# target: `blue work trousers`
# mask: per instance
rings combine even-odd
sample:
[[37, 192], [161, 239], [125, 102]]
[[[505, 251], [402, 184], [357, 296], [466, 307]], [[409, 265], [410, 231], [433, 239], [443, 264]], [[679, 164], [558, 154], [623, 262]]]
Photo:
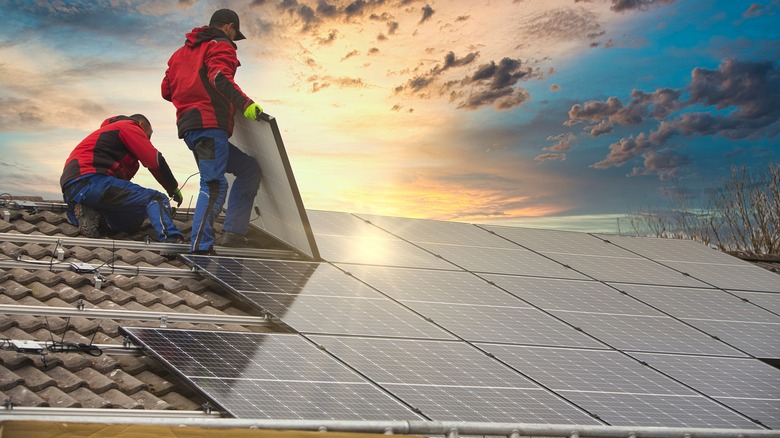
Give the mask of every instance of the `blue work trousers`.
[[78, 224], [78, 220], [73, 212], [73, 208], [77, 203], [91, 207], [101, 215], [111, 232], [119, 232], [134, 233], [138, 231], [147, 217], [156, 234], [159, 241], [182, 234], [173, 223], [170, 204], [167, 196], [158, 191], [143, 187], [137, 184], [108, 175], [98, 174], [93, 174], [81, 178], [68, 184], [63, 190], [64, 200], [69, 205], [68, 217], [71, 223]]
[[[223, 129], [205, 129], [191, 130], [185, 133], [184, 140], [196, 159], [200, 175], [200, 188], [193, 219], [191, 242], [193, 251], [208, 251], [213, 247], [215, 239], [212, 222], [220, 215], [227, 196], [228, 205], [225, 217], [224, 230], [243, 235], [247, 233], [253, 205], [261, 180], [261, 170], [256, 160], [240, 150], [228, 141], [228, 133]], [[225, 172], [236, 176], [228, 197], [228, 184]]]

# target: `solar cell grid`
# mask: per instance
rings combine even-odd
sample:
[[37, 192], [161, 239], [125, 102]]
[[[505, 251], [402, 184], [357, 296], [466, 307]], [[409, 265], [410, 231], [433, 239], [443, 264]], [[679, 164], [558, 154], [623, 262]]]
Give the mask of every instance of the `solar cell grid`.
[[763, 358], [780, 358], [780, 323], [747, 322], [719, 321], [696, 319], [685, 319], [686, 322], [746, 352], [756, 357]]
[[480, 225], [480, 226], [529, 249], [547, 254], [557, 253], [566, 254], [592, 255], [621, 258], [638, 258], [638, 256], [614, 245], [605, 242], [601, 239], [588, 234], [575, 232], [500, 226]]
[[650, 260], [637, 258], [619, 258], [588, 255], [560, 254], [545, 253], [555, 260], [600, 281], [634, 283], [679, 286], [707, 287], [707, 285], [681, 273]]
[[717, 397], [716, 399], [722, 403], [744, 414], [766, 426], [772, 429], [780, 429], [780, 403], [775, 399], [760, 399], [738, 398], [731, 398]]
[[692, 240], [648, 237], [637, 237], [597, 234], [598, 237], [607, 240], [616, 245], [656, 261], [694, 261], [730, 265], [743, 265], [745, 262]]
[[410, 241], [417, 243], [435, 243], [487, 248], [505, 248], [510, 249], [517, 248], [517, 245], [508, 241], [472, 224], [453, 222], [395, 217], [361, 214], [356, 215], [369, 221], [379, 227]]
[[367, 223], [363, 220], [349, 213], [317, 210], [309, 210], [308, 215], [314, 232], [316, 236], [327, 235], [351, 237], [362, 240], [398, 240], [397, 237], [379, 228]]
[[780, 294], [759, 292], [753, 292], [730, 290], [731, 293], [754, 304], [775, 314], [780, 316]]
[[494, 342], [502, 342], [520, 344], [606, 348], [603, 344], [546, 314], [536, 309], [530, 308], [433, 303], [414, 301], [403, 301], [406, 305], [462, 338], [471, 341]]
[[484, 278], [493, 282], [498, 286], [517, 296], [525, 301], [545, 310], [564, 310], [588, 312], [639, 315], [659, 315], [659, 312], [637, 301], [602, 283], [594, 281], [578, 281], [544, 278], [534, 278], [499, 275], [479, 274]]
[[770, 399], [780, 403], [780, 370], [757, 359], [702, 356], [686, 356], [663, 354], [641, 353], [629, 353], [640, 360], [703, 393], [713, 397], [754, 398]]
[[331, 353], [379, 384], [438, 385], [473, 386], [539, 389], [537, 385], [476, 349], [461, 341], [437, 341], [326, 336], [316, 335], [306, 335], [309, 339], [323, 346]]
[[497, 273], [546, 277], [581, 279], [586, 279], [586, 276], [533, 252], [523, 249], [518, 246], [511, 248], [491, 248], [429, 243], [421, 243], [420, 245], [427, 250], [467, 270], [474, 272]]
[[708, 319], [734, 321], [759, 321], [780, 323], [780, 316], [771, 313], [739, 298], [717, 289], [701, 289], [651, 286], [647, 285], [615, 285], [620, 289], [641, 300], [678, 318]]
[[422, 418], [398, 402], [367, 383], [278, 381], [274, 380], [236, 380], [193, 378], [192, 381], [236, 418], [253, 419], [349, 420], [405, 420]]
[[518, 307], [529, 307], [526, 303], [478, 278], [470, 273], [462, 271], [446, 271], [396, 268], [391, 267], [338, 265], [341, 268], [385, 294], [397, 300], [421, 300], [433, 302], [464, 303], [498, 305], [502, 305]]
[[134, 341], [144, 346], [145, 351], [155, 357], [186, 380], [191, 382], [208, 397], [238, 418], [275, 418], [381, 420], [420, 419], [416, 414], [298, 335], [227, 332], [191, 331], [145, 328], [122, 328]]
[[[316, 271], [320, 272], [318, 279], [329, 274], [330, 266], [316, 263], [238, 258], [214, 257], [191, 255], [181, 256], [204, 271], [214, 279], [237, 291], [271, 292], [297, 294], [308, 287], [310, 280]], [[327, 288], [321, 288], [325, 294]]]
[[615, 348], [622, 350], [720, 355], [731, 356], [745, 356], [741, 352], [709, 336], [667, 316], [617, 315], [577, 312], [551, 311], [555, 315]]
[[301, 295], [290, 299], [291, 295], [277, 294], [249, 293], [244, 295], [246, 300], [278, 317], [287, 325], [299, 332], [377, 336], [446, 339], [453, 339], [451, 335], [400, 305], [384, 297], [374, 299], [364, 298], [353, 298]]
[[357, 237], [346, 236], [318, 235], [317, 240], [321, 255], [323, 259], [331, 262], [389, 266], [399, 266], [423, 268], [457, 270], [457, 267], [403, 240], [373, 239], [365, 239]]
[[619, 392], [639, 394], [695, 395], [693, 391], [654, 370], [649, 368], [617, 351], [519, 346], [488, 344], [477, 344], [480, 348], [495, 355], [498, 359], [521, 371], [536, 381], [555, 391], [564, 390], [576, 391]]
[[549, 392], [542, 390], [500, 388], [405, 385], [389, 384], [385, 386], [388, 390], [416, 408], [431, 419], [441, 421], [511, 422], [541, 423], [546, 424], [575, 424], [592, 425], [601, 424], [579, 409], [572, 406]]
[[720, 428], [756, 428], [755, 424], [743, 416], [701, 396], [651, 395], [646, 394], [608, 393], [566, 391], [561, 393], [568, 399], [581, 406], [586, 406], [611, 425], [622, 426], [693, 427]]
[[745, 264], [741, 266], [712, 264], [691, 262], [665, 262], [663, 263], [717, 288], [752, 291], [780, 292], [780, 280], [777, 274], [753, 265]]

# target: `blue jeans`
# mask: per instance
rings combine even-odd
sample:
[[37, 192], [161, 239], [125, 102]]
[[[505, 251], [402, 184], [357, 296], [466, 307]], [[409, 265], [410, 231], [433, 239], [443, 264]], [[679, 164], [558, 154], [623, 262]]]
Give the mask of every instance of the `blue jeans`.
[[228, 187], [226, 172], [236, 176], [230, 191], [223, 230], [243, 235], [247, 234], [252, 208], [261, 180], [261, 170], [256, 160], [243, 152], [228, 141], [228, 133], [224, 130], [212, 128], [191, 130], [184, 134], [185, 143], [195, 156], [200, 174], [200, 188], [193, 219], [191, 242], [193, 251], [209, 251], [214, 244], [215, 238], [213, 228], [213, 222], [219, 215], [227, 197]]
[[159, 241], [182, 234], [173, 223], [168, 197], [156, 190], [145, 188], [132, 182], [101, 174], [94, 174], [83, 177], [68, 184], [63, 190], [63, 197], [68, 206], [68, 217], [71, 223], [79, 224], [72, 209], [77, 203], [91, 207], [99, 213], [112, 232], [134, 233], [138, 231], [146, 218], [148, 217]]

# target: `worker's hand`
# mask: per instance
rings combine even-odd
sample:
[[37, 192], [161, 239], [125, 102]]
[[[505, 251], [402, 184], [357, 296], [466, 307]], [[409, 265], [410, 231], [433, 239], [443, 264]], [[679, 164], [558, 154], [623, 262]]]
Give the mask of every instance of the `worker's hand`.
[[177, 207], [180, 207], [183, 200], [183, 196], [180, 189], [178, 188], [177, 187], [171, 196], [172, 200], [177, 203]]
[[256, 120], [263, 111], [262, 107], [258, 103], [253, 103], [248, 106], [244, 112], [244, 116], [248, 119], [252, 120]]

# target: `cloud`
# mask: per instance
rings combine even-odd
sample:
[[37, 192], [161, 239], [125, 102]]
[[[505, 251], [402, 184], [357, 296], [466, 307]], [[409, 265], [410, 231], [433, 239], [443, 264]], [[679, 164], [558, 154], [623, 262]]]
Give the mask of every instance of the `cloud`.
[[596, 14], [583, 8], [557, 8], [538, 12], [528, 17], [527, 21], [520, 26], [522, 33], [526, 34], [530, 40], [572, 41], [591, 40], [605, 33], [598, 21]]
[[419, 23], [423, 23], [429, 20], [435, 12], [431, 6], [426, 4], [422, 9], [422, 16]]
[[631, 94], [632, 99], [629, 105], [624, 106], [615, 96], [603, 101], [593, 101], [572, 106], [566, 126], [588, 121], [595, 124], [589, 127], [592, 137], [611, 132], [613, 125], [637, 125], [652, 120], [658, 121], [658, 127], [648, 133], [641, 133], [620, 139], [609, 146], [610, 152], [603, 160], [593, 164], [593, 168], [602, 169], [621, 166], [639, 156], [644, 157], [643, 168], [635, 168], [629, 175], [658, 174], [662, 179], [675, 175], [675, 168], [690, 164], [690, 160], [674, 153], [671, 149], [680, 145], [669, 145], [671, 139], [678, 136], [718, 136], [733, 140], [749, 138], [772, 138], [780, 134], [780, 70], [774, 61], [741, 61], [734, 59], [724, 59], [716, 70], [697, 68], [692, 71], [691, 80], [685, 89], [688, 99], [683, 100], [683, 90], [660, 89], [653, 93], [645, 93], [635, 89]]
[[544, 147], [543, 150], [548, 151], [567, 151], [571, 149], [571, 144], [576, 140], [576, 136], [570, 133], [566, 133], [553, 136], [546, 137], [548, 141], [556, 140], [557, 142], [552, 146]]
[[533, 159], [536, 161], [546, 161], [551, 160], [564, 161], [567, 157], [565, 153], [545, 153], [547, 154], [542, 154], [538, 155]]
[[[405, 92], [424, 98], [429, 98], [434, 95], [442, 96], [448, 93], [451, 102], [457, 102], [457, 109], [473, 110], [493, 105], [498, 110], [506, 110], [519, 106], [530, 98], [530, 94], [525, 90], [515, 86], [520, 80], [541, 76], [529, 67], [522, 66], [522, 61], [506, 57], [497, 63], [493, 61], [477, 66], [474, 72], [461, 78], [440, 82], [439, 77], [449, 70], [469, 66], [479, 57], [479, 52], [472, 52], [461, 58], [457, 57], [452, 51], [445, 56], [443, 64], [438, 64], [427, 72], [411, 79], [405, 84], [395, 88], [395, 94]], [[439, 84], [439, 89], [430, 90], [435, 84]]]
[[613, 0], [610, 9], [616, 12], [622, 12], [634, 10], [646, 10], [652, 7], [663, 4], [672, 4], [677, 0]]

